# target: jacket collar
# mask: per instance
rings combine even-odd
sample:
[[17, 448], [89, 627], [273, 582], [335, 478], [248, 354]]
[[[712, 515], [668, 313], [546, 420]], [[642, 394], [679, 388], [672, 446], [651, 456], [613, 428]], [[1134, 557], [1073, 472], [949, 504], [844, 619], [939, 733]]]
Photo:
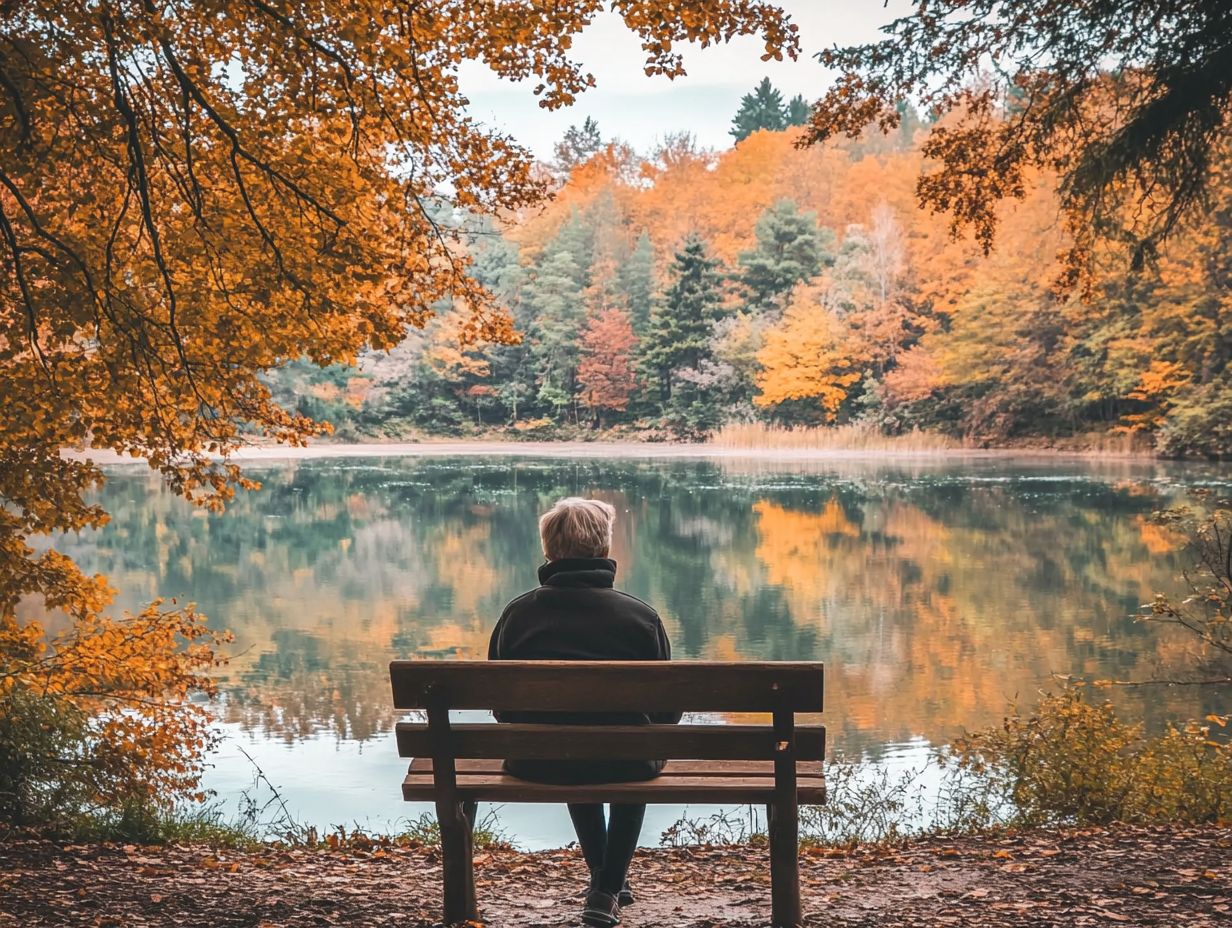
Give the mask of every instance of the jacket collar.
[[558, 587], [608, 588], [613, 587], [617, 566], [616, 562], [609, 558], [565, 558], [546, 563], [539, 567], [538, 572], [539, 581], [542, 585]]

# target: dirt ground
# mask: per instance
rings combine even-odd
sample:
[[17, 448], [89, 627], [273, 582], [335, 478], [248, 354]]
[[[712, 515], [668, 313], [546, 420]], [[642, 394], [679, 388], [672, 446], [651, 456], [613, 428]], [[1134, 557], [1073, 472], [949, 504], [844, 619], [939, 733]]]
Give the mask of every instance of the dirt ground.
[[[1210, 828], [1041, 831], [992, 838], [930, 839], [892, 850], [806, 850], [800, 860], [807, 925], [870, 928], [957, 926], [1232, 926], [1232, 829]], [[226, 852], [200, 847], [157, 848], [105, 845], [61, 845], [43, 841], [13, 840], [0, 844], [0, 927], [171, 928], [296, 928], [316, 926], [427, 928], [439, 920], [439, 854], [435, 849], [374, 846], [365, 849]], [[639, 852], [631, 878], [638, 902], [623, 912], [627, 928], [749, 928], [768, 924], [768, 873], [765, 849], [704, 847]], [[477, 886], [485, 924], [497, 928], [576, 925], [583, 874], [576, 850], [523, 853], [501, 850], [477, 852]]]

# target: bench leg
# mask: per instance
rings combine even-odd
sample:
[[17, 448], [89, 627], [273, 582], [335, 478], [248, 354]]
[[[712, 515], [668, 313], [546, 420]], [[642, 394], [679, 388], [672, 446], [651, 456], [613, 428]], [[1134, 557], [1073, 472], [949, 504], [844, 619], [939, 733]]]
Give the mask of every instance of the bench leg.
[[802, 915], [800, 895], [798, 853], [798, 809], [793, 802], [782, 806], [775, 804], [768, 807], [768, 825], [771, 863], [772, 901], [772, 923], [775, 928], [796, 928], [802, 924]]
[[437, 812], [441, 835], [444, 900], [444, 924], [452, 925], [478, 920], [473, 871], [472, 830], [477, 803], [472, 802], [459, 803], [438, 803]]

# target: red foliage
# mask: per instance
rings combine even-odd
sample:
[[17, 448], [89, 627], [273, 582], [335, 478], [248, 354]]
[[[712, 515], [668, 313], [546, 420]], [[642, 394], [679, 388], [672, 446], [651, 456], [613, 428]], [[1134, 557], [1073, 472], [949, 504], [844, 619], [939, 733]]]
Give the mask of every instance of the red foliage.
[[598, 419], [602, 410], [623, 411], [638, 385], [632, 362], [632, 355], [637, 342], [628, 313], [618, 308], [606, 308], [592, 315], [583, 333], [580, 347], [581, 355], [577, 378], [583, 389], [583, 397]]

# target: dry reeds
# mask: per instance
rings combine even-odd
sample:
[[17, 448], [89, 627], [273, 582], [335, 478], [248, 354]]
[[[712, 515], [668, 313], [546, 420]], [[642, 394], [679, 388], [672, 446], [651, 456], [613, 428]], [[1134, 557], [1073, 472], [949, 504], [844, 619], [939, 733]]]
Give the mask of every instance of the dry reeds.
[[968, 447], [959, 441], [941, 434], [916, 430], [900, 435], [886, 435], [875, 427], [856, 423], [832, 427], [812, 427], [790, 428], [762, 423], [727, 424], [711, 437], [709, 444], [718, 447], [747, 450], [804, 450], [924, 453], [958, 450]]

